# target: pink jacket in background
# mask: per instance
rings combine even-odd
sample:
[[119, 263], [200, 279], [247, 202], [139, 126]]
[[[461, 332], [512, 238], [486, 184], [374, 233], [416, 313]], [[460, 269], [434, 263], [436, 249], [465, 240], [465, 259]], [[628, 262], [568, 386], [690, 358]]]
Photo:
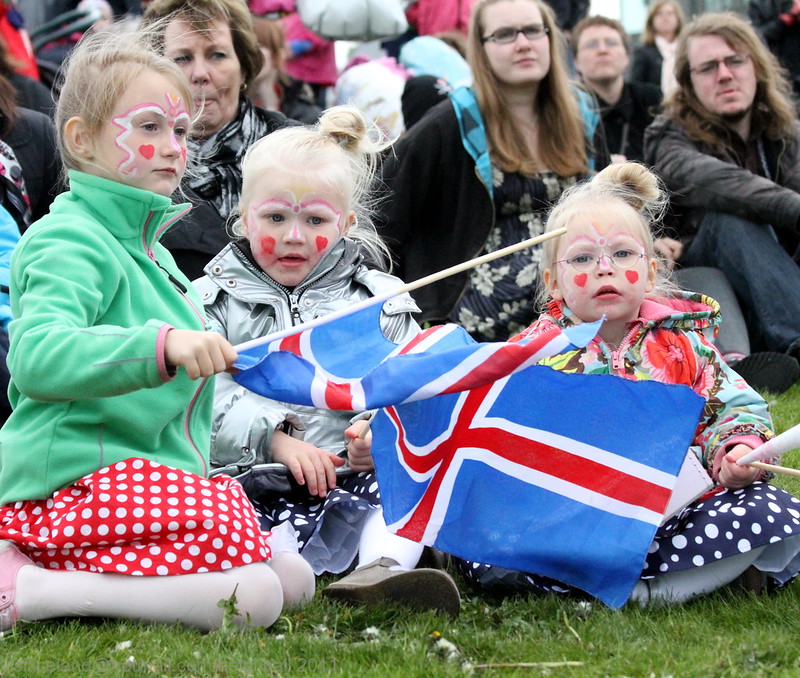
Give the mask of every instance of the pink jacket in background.
[[314, 33], [303, 24], [297, 13], [292, 13], [280, 20], [284, 29], [287, 44], [294, 40], [310, 41], [312, 45], [311, 50], [286, 61], [285, 69], [289, 75], [296, 79], [316, 85], [333, 86], [337, 80], [338, 72], [335, 59], [334, 42], [325, 39]]
[[467, 33], [472, 6], [477, 0], [417, 0], [406, 12], [406, 16], [410, 24], [416, 28], [418, 35], [432, 35], [443, 31], [458, 30]]

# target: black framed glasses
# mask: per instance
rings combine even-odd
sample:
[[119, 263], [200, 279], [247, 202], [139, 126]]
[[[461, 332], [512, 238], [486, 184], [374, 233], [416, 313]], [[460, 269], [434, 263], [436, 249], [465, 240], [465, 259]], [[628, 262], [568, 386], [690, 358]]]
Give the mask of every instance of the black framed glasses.
[[592, 272], [599, 266], [602, 259], [607, 258], [612, 266], [618, 269], [627, 270], [632, 268], [638, 263], [640, 259], [645, 258], [646, 254], [628, 249], [618, 249], [609, 254], [605, 252], [581, 252], [567, 259], [557, 261], [554, 263], [565, 263], [570, 265], [577, 271], [587, 273]]
[[519, 34], [523, 34], [526, 39], [532, 41], [542, 38], [550, 32], [549, 28], [543, 24], [531, 24], [520, 28], [512, 27], [502, 27], [497, 29], [489, 35], [482, 38], [483, 43], [490, 41], [500, 44], [509, 44], [515, 42]]
[[708, 76], [717, 74], [720, 64], [724, 63], [727, 68], [732, 71], [740, 69], [750, 61], [750, 55], [739, 53], [735, 53], [722, 59], [706, 61], [693, 68], [689, 71], [701, 76]]

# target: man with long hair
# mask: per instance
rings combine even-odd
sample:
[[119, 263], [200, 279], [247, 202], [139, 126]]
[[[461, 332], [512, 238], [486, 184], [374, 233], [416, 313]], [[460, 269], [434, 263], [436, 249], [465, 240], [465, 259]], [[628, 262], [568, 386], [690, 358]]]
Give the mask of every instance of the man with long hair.
[[681, 263], [690, 266], [712, 266], [721, 269], [731, 281], [748, 318], [751, 337], [763, 349], [800, 356], [800, 270], [797, 266], [800, 225], [800, 126], [796, 118], [786, 75], [750, 25], [733, 13], [715, 13], [698, 16], [682, 33], [676, 57], [675, 73], [679, 85], [665, 103], [665, 115], [659, 116], [645, 133], [645, 161], [655, 168], [671, 191], [685, 250]]

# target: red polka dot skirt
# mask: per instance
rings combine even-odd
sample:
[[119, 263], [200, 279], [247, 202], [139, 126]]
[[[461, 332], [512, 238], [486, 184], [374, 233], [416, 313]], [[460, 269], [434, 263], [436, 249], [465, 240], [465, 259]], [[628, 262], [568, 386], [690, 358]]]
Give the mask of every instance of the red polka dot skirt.
[[224, 570], [269, 559], [271, 553], [268, 543], [270, 533], [261, 531], [257, 515], [239, 482], [227, 476], [205, 478], [144, 459], [132, 458], [89, 474], [45, 500], [22, 501], [0, 507], [0, 538], [12, 540], [34, 561], [45, 568], [140, 575], [174, 575]]

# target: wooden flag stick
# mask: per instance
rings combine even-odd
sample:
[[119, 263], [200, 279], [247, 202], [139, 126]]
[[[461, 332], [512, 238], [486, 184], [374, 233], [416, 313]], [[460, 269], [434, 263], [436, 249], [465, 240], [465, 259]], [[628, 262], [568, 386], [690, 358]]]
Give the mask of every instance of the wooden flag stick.
[[360, 439], [364, 439], [366, 436], [370, 429], [370, 419], [363, 419], [364, 425], [361, 430], [358, 437]]
[[391, 298], [414, 290], [453, 275], [470, 269], [482, 264], [518, 251], [541, 243], [551, 238], [557, 237], [566, 233], [566, 228], [561, 228], [481, 256], [453, 266], [404, 285], [395, 290], [363, 300], [354, 304], [307, 322], [299, 324], [271, 334], [238, 344], [234, 348], [237, 352], [274, 341], [329, 322], [383, 302]]
[[792, 468], [755, 461], [746, 465], [748, 465], [763, 470], [786, 475], [800, 477], [800, 470]]

